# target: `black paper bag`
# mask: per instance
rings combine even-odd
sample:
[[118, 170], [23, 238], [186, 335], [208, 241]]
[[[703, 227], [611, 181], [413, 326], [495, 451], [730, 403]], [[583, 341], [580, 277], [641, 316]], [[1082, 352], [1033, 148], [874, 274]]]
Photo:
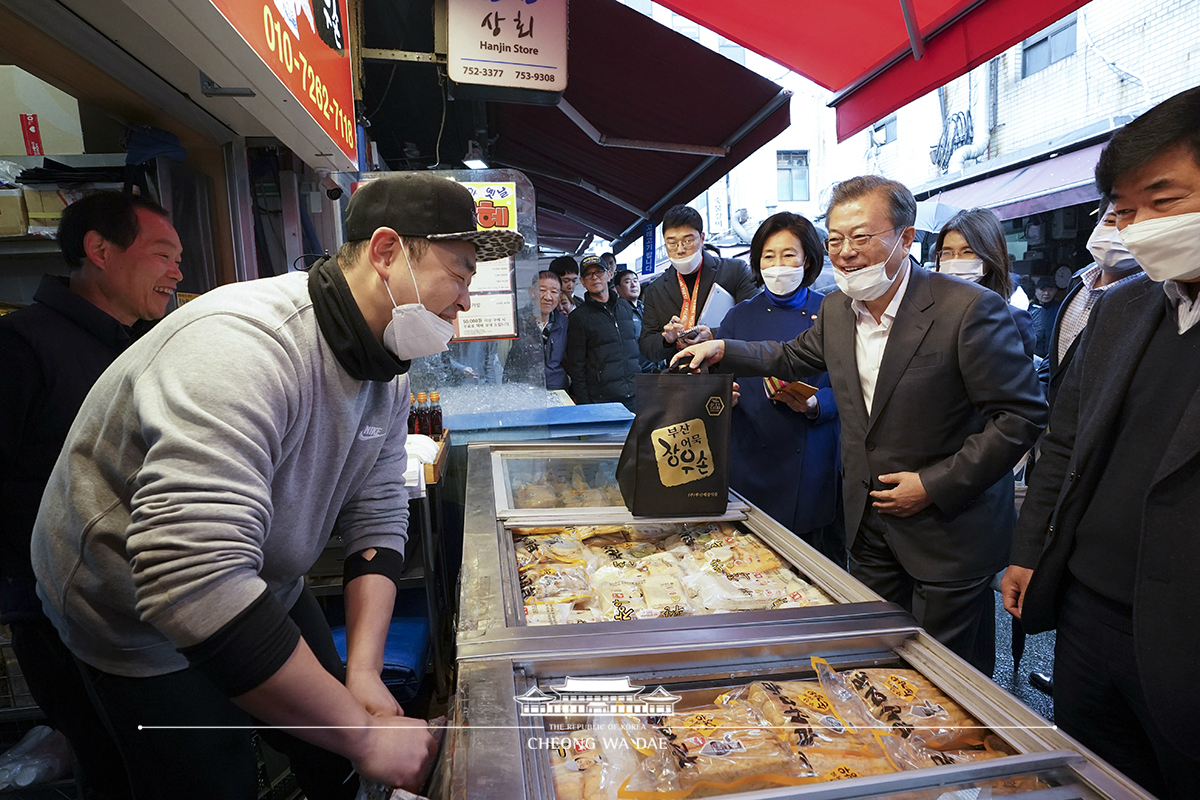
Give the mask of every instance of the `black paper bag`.
[[617, 471], [618, 482], [626, 507], [636, 516], [704, 516], [724, 514], [728, 504], [730, 440], [733, 375], [659, 373], [636, 375], [637, 412], [619, 459]]

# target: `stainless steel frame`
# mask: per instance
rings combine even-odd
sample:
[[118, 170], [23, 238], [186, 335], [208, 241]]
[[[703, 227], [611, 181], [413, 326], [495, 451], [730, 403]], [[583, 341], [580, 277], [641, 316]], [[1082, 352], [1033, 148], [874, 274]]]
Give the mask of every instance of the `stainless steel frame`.
[[1042, 800], [1065, 798], [1151, 800], [1151, 796], [976, 671], [921, 630], [903, 625], [903, 620], [858, 618], [847, 627], [844, 620], [798, 622], [757, 627], [733, 626], [718, 630], [677, 631], [663, 640], [643, 631], [625, 638], [577, 636], [572, 650], [538, 650], [526, 639], [524, 652], [461, 660], [446, 759], [442, 765], [444, 794], [451, 798], [497, 797], [554, 800], [545, 751], [533, 746], [549, 733], [539, 718], [520, 716], [515, 697], [534, 686], [546, 687], [569, 677], [625, 676], [639, 686], [668, 685], [672, 691], [711, 690], [770, 676], [809, 676], [808, 658], [821, 655], [837, 668], [902, 662], [923, 674], [1013, 748], [1018, 755], [993, 760], [819, 784], [727, 795], [745, 800], [882, 798], [901, 792], [940, 787], [948, 791], [955, 785], [1003, 777], [1038, 774], [1064, 784], [1024, 795]]
[[953, 786], [1000, 777], [1039, 774], [1063, 785], [1026, 794], [1039, 800], [1154, 799], [914, 625], [910, 614], [890, 605], [749, 503], [727, 515], [755, 534], [837, 601], [830, 606], [576, 625], [524, 626], [510, 528], [525, 525], [630, 521], [623, 509], [522, 510], [509, 508], [502, 456], [597, 457], [617, 454], [615, 444], [476, 444], [469, 449], [464, 549], [457, 643], [457, 690], [452, 702], [450, 727], [437, 783], [441, 796], [452, 798], [521, 798], [554, 800], [545, 752], [530, 748], [530, 740], [547, 733], [539, 718], [520, 717], [515, 697], [533, 686], [548, 686], [567, 677], [628, 677], [639, 685], [669, 684], [673, 691], [735, 685], [766, 676], [811, 676], [809, 657], [821, 656], [837, 667], [903, 663], [920, 672], [1013, 748], [1019, 755], [986, 761], [821, 784], [728, 795], [745, 800], [883, 798], [902, 792]]
[[[544, 642], [580, 636], [579, 626], [524, 626], [523, 606], [511, 536], [506, 533], [508, 528], [560, 524], [616, 524], [636, 522], [625, 507], [536, 509], [513, 509], [509, 492], [507, 458], [617, 458], [621, 447], [612, 443], [538, 443], [480, 444], [469, 447], [463, 567], [461, 572], [458, 629], [459, 657], [473, 657], [474, 652], [506, 652], [523, 638]], [[587, 627], [589, 637], [606, 629], [621, 637], [637, 630], [661, 632], [691, 628], [726, 628], [732, 625], [764, 625], [774, 620], [858, 617], [862, 615], [903, 614], [896, 606], [889, 604], [754, 506], [734, 495], [726, 514], [687, 521], [736, 521], [752, 532], [836, 601], [830, 606], [620, 622], [591, 623]], [[636, 519], [640, 523], [677, 522], [681, 519]], [[470, 649], [473, 643], [485, 640], [492, 643], [482, 651]]]

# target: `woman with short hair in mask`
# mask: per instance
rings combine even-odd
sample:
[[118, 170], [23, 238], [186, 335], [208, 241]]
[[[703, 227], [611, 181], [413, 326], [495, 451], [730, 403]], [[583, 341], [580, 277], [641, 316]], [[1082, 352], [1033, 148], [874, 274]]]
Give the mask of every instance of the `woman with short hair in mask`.
[[[732, 417], [730, 487], [843, 567], [845, 534], [839, 480], [839, 419], [827, 372], [805, 378], [804, 382], [818, 389], [811, 398], [779, 391], [782, 382], [774, 378], [739, 377], [740, 399]], [[809, 288], [817, 278], [824, 262], [823, 242], [810, 221], [799, 215], [783, 211], [766, 219], [752, 238], [750, 267], [756, 283], [765, 290], [731, 308], [721, 325], [722, 336], [751, 341], [789, 341], [812, 326], [824, 296]]]
[[[1014, 289], [1010, 273], [1007, 243], [999, 219], [988, 209], [975, 208], [959, 212], [946, 223], [938, 235], [934, 250], [937, 271], [977, 283], [999, 294], [1007, 301], [1011, 298]], [[1028, 311], [1009, 305], [1021, 336], [1025, 351], [1030, 358], [1034, 357], [1035, 338], [1032, 318]]]

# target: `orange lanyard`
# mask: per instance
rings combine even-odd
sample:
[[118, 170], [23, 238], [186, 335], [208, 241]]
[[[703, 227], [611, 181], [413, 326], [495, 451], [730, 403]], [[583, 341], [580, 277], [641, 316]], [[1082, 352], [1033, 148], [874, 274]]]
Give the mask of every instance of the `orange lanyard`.
[[[686, 284], [682, 275], [677, 272], [677, 278], [683, 302], [680, 313], [680, 318], [686, 330], [695, 326], [696, 316], [696, 302], [694, 302], [687, 288]], [[696, 295], [698, 300], [701, 265], [695, 272], [696, 278]]]

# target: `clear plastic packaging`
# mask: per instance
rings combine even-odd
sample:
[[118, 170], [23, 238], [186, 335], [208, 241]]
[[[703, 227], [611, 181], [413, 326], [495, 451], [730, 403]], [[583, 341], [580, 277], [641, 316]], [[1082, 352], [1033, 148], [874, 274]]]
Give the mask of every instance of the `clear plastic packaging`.
[[69, 743], [63, 734], [47, 726], [37, 726], [29, 731], [18, 743], [0, 756], [0, 790], [12, 788], [22, 788], [63, 778], [70, 773], [72, 756]]

